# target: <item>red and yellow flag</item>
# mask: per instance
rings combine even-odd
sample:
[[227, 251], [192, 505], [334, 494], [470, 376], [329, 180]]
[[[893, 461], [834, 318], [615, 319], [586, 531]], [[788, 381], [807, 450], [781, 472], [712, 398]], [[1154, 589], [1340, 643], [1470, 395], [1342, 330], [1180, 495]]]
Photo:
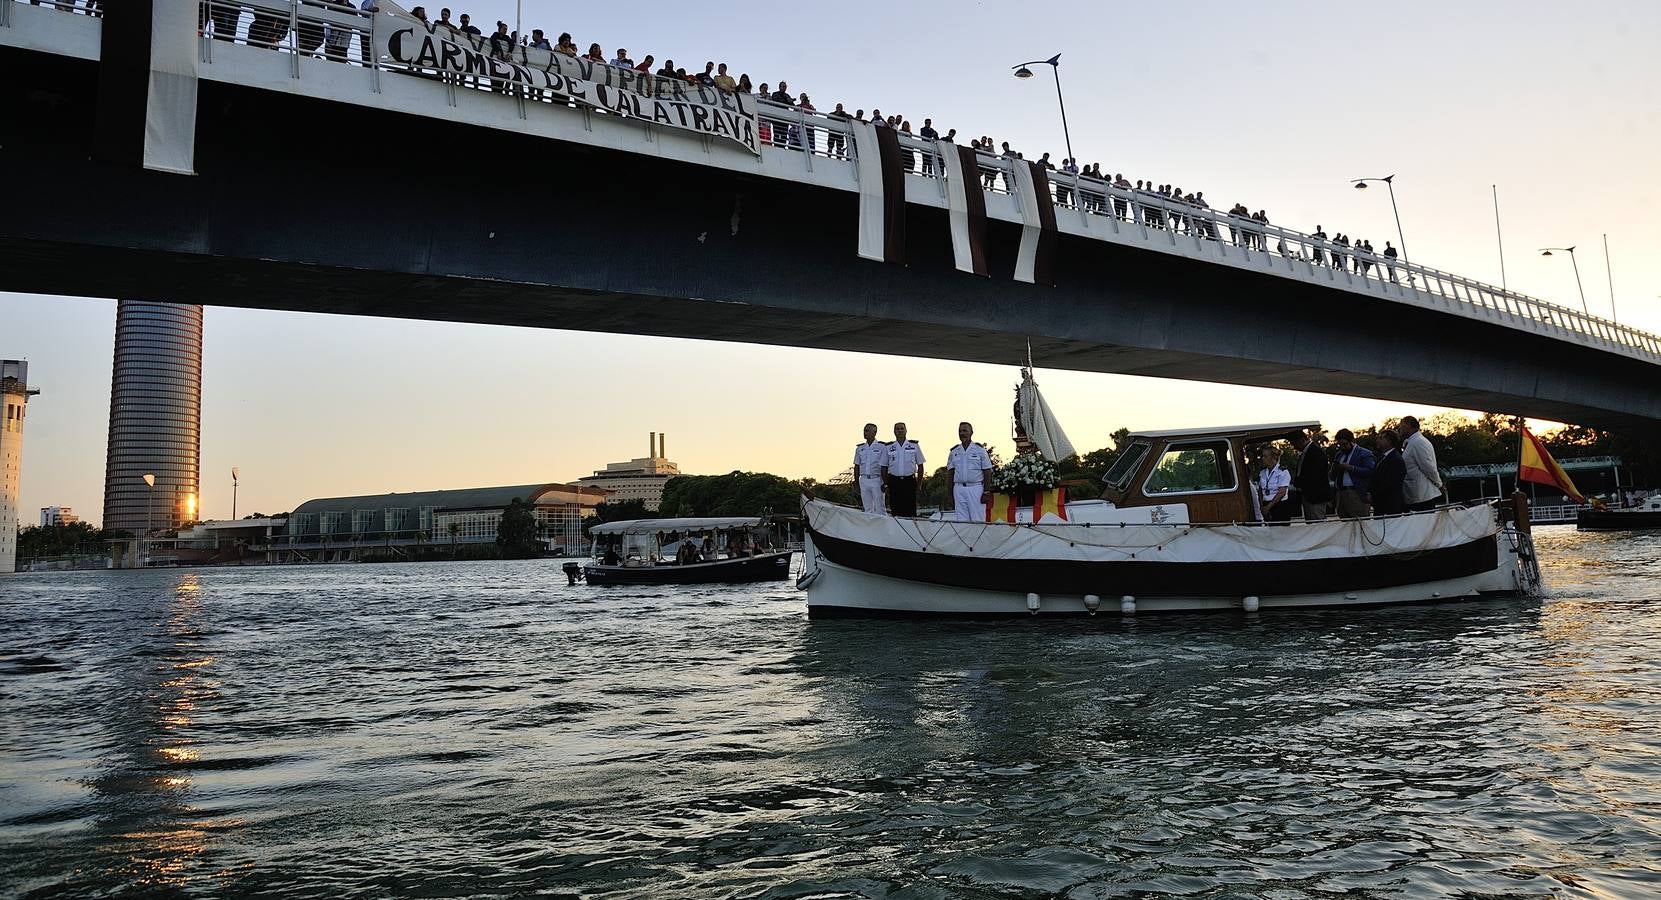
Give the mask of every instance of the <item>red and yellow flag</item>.
[[1566, 472], [1558, 463], [1537, 436], [1523, 426], [1521, 432], [1522, 439], [1518, 477], [1520, 481], [1526, 481], [1549, 486], [1554, 486], [1580, 504], [1587, 502]]
[[[1048, 514], [1054, 514], [1063, 520], [1067, 520], [1065, 495], [1066, 491], [1065, 486], [1036, 492], [1033, 507], [1032, 521], [1037, 522]], [[988, 504], [988, 521], [1013, 523], [1017, 521], [1017, 499], [1013, 494], [993, 493]]]

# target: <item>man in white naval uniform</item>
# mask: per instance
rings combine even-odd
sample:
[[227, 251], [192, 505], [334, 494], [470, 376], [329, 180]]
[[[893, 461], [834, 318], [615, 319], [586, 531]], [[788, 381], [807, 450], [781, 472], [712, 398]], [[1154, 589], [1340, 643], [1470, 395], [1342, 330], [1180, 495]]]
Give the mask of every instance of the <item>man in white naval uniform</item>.
[[885, 513], [883, 471], [888, 455], [888, 444], [876, 440], [877, 426], [868, 422], [864, 427], [864, 441], [856, 445], [854, 453], [854, 471], [864, 512], [880, 514]]
[[983, 445], [972, 442], [973, 429], [970, 423], [961, 421], [958, 431], [960, 443], [952, 447], [948, 459], [948, 481], [951, 485], [955, 518], [960, 521], [982, 522], [986, 520], [987, 483], [992, 465], [988, 452]]
[[920, 481], [925, 477], [924, 471], [925, 457], [917, 442], [907, 439], [907, 429], [905, 423], [899, 422], [894, 425], [895, 441], [888, 445], [884, 472], [888, 493], [891, 514], [898, 517], [915, 517], [917, 513], [917, 494]]

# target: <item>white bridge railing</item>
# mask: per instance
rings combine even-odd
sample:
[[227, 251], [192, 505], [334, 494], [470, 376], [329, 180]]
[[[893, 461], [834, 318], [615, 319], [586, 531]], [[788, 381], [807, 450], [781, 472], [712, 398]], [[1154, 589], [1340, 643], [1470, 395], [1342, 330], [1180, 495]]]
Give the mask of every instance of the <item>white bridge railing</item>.
[[[1358, 251], [1302, 232], [1191, 205], [1153, 193], [1117, 187], [1103, 180], [1051, 171], [1049, 178], [1059, 222], [1074, 217], [1091, 235], [1197, 257], [1476, 318], [1661, 365], [1661, 337], [1590, 314], [1424, 265]], [[201, 0], [199, 19], [204, 61], [210, 63], [216, 45], [226, 42], [267, 48], [295, 56], [294, 73], [298, 77], [300, 57], [313, 57], [373, 70], [377, 79], [384, 73], [445, 81], [452, 91], [507, 95], [523, 104], [574, 105], [558, 95], [494, 80], [487, 75], [449, 76], [393, 64], [375, 51], [374, 17], [338, 0]], [[843, 119], [761, 99], [758, 104], [764, 151], [797, 152], [808, 170], [827, 161], [845, 165], [856, 156], [856, 148]], [[939, 183], [943, 199], [945, 175], [933, 144], [903, 133], [900, 137], [909, 177]], [[981, 152], [977, 181], [987, 194], [1014, 194], [1013, 160]], [[96, 14], [97, 6], [82, 0], [41, 0], [61, 10]], [[0, 23], [7, 6], [20, 0], [0, 0]], [[589, 115], [611, 115], [604, 110], [589, 109]]]

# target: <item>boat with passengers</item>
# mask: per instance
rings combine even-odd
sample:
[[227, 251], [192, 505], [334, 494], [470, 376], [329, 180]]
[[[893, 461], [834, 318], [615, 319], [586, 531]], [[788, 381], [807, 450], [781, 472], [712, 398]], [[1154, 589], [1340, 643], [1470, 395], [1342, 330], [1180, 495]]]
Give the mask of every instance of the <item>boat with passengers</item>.
[[[1286, 607], [1382, 605], [1537, 592], [1540, 580], [1524, 515], [1500, 504], [1458, 505], [1399, 515], [1275, 523], [1257, 522], [1249, 464], [1253, 451], [1294, 431], [1318, 432], [1317, 421], [1134, 433], [1106, 474], [1100, 499], [1047, 504], [1035, 514], [1030, 503], [994, 522], [895, 517], [803, 498], [806, 539], [802, 586], [812, 616], [1096, 614], [1104, 605], [1128, 614], [1145, 611], [1258, 610]], [[1042, 445], [1058, 428], [1042, 403], [1028, 403], [1016, 421]]]
[[589, 529], [592, 540], [591, 560], [581, 568], [584, 580], [591, 585], [648, 585], [746, 583], [785, 580], [790, 576], [791, 551], [778, 545], [767, 517], [651, 518], [604, 523]]

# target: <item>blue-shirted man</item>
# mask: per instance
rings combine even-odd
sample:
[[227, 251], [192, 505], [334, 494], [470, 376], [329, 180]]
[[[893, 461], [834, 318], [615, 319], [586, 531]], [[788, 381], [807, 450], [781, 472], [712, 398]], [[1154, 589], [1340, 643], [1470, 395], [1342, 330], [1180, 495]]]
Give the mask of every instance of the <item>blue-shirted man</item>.
[[1336, 432], [1332, 466], [1336, 496], [1335, 513], [1341, 518], [1355, 518], [1371, 516], [1371, 507], [1369, 494], [1371, 477], [1377, 465], [1373, 453], [1355, 443], [1353, 432], [1346, 428]]

